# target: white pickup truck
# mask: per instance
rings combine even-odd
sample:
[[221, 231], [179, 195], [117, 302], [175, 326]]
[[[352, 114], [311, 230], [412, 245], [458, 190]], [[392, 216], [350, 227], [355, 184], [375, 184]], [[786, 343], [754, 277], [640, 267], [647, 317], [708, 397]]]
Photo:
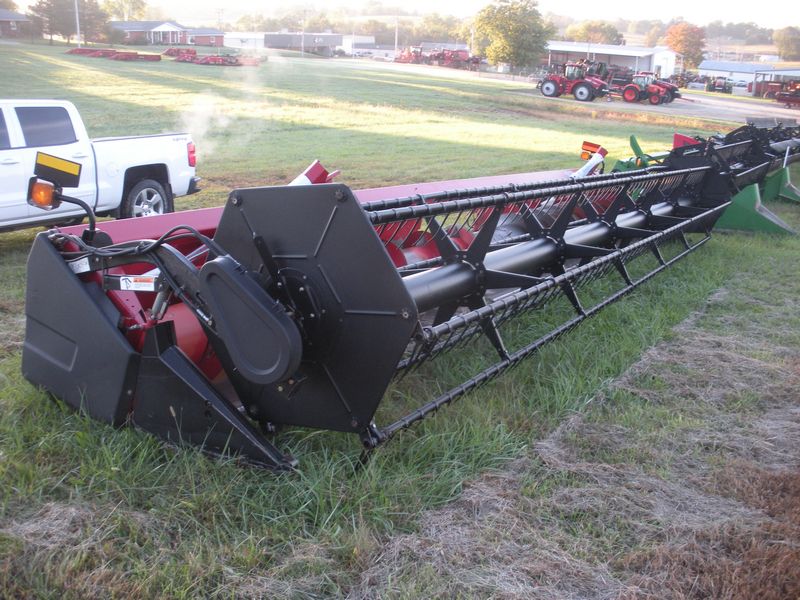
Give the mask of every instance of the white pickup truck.
[[64, 189], [65, 194], [84, 200], [99, 215], [109, 215], [125, 218], [172, 212], [174, 197], [195, 193], [199, 179], [195, 175], [195, 146], [189, 134], [181, 133], [128, 137], [89, 139], [83, 122], [75, 106], [67, 101], [0, 99], [0, 231], [29, 226], [66, 222], [83, 216], [83, 209], [73, 204], [66, 204], [46, 213], [27, 204], [28, 183], [33, 174], [37, 151], [81, 164], [79, 188]]

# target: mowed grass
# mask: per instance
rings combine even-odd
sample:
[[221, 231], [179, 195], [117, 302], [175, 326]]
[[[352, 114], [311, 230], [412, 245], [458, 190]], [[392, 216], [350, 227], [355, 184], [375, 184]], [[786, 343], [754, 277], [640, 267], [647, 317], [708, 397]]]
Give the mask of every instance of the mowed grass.
[[[277, 476], [227, 460], [208, 459], [193, 449], [167, 449], [152, 437], [132, 430], [118, 431], [74, 413], [27, 384], [20, 375], [20, 316], [23, 310], [25, 256], [35, 231], [0, 235], [0, 332], [5, 333], [0, 350], [0, 597], [201, 597], [318, 596], [347, 594], [388, 536], [417, 527], [419, 513], [456, 499], [465, 481], [518, 456], [571, 412], [581, 410], [598, 388], [618, 375], [733, 276], [755, 280], [765, 259], [777, 250], [788, 257], [800, 249], [797, 239], [723, 235], [626, 300], [612, 306], [520, 368], [382, 448], [365, 468], [358, 468], [358, 441], [339, 434], [293, 430], [276, 441], [301, 459], [300, 473]], [[49, 97], [69, 99], [78, 105], [93, 137], [188, 129], [198, 140], [201, 176], [207, 181], [204, 193], [178, 201], [179, 209], [220, 204], [232, 187], [286, 182], [315, 158], [344, 172], [339, 180], [357, 187], [577, 166], [578, 147], [585, 138], [603, 143], [617, 157], [628, 156], [627, 136], [636, 132], [644, 148], [663, 148], [676, 128], [685, 133], [709, 133], [725, 126], [656, 115], [620, 121], [606, 115], [602, 106], [557, 106], [527, 91], [527, 84], [472, 78], [443, 71], [358, 62], [275, 58], [258, 68], [222, 68], [172, 63], [125, 63], [65, 55], [62, 48], [22, 45], [0, 47], [3, 97]], [[406, 402], [429, 393], [427, 380], [410, 378], [386, 400]], [[481, 361], [480, 351], [466, 348], [458, 358], [461, 369]], [[796, 223], [795, 207], [782, 207], [783, 215]]]

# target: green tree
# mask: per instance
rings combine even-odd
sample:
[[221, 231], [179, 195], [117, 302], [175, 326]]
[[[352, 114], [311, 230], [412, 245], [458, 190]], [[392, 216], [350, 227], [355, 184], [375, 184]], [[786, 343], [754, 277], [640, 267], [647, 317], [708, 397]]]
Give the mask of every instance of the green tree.
[[663, 36], [665, 32], [666, 28], [664, 24], [660, 22], [653, 25], [647, 32], [645, 36], [644, 41], [645, 46], [652, 47], [657, 45], [659, 41]]
[[304, 30], [310, 32], [323, 32], [329, 30], [333, 30], [334, 26], [332, 22], [322, 13], [317, 13], [307, 16], [304, 22]]
[[51, 45], [54, 35], [60, 35], [70, 41], [71, 37], [75, 35], [75, 23], [74, 4], [72, 0], [38, 0], [36, 4], [30, 6], [28, 14], [32, 21], [36, 31], [41, 31], [44, 35], [48, 35]]
[[585, 21], [571, 25], [566, 28], [564, 36], [566, 40], [610, 44], [620, 44], [624, 41], [622, 35], [614, 25], [608, 22], [596, 20]]
[[382, 44], [389, 45], [394, 43], [394, 27], [376, 19], [371, 19], [356, 24], [353, 32], [358, 35], [370, 35], [374, 37], [376, 44]]
[[483, 33], [476, 28], [475, 19], [464, 19], [459, 25], [455, 33], [455, 37], [459, 40], [468, 43], [470, 47], [469, 50], [472, 55], [483, 56], [490, 42], [489, 38]]
[[97, 0], [79, 0], [80, 27], [83, 38], [87, 41], [99, 41], [106, 36], [106, 24], [108, 20], [108, 15], [99, 5]]
[[695, 68], [703, 60], [703, 51], [705, 44], [705, 34], [704, 29], [686, 22], [679, 22], [669, 27], [666, 32], [666, 40], [667, 46], [679, 54], [683, 55], [685, 66], [689, 68]]
[[627, 22], [626, 32], [631, 35], [646, 35], [654, 29], [658, 29], [661, 35], [665, 29], [665, 26], [663, 22], [659, 20], [640, 20]]
[[493, 4], [487, 6], [478, 13], [475, 21], [476, 29], [490, 40], [486, 53], [487, 58], [491, 64], [507, 63], [515, 68], [535, 65], [540, 56], [545, 53], [547, 40], [553, 34], [553, 29], [543, 21], [534, 0], [496, 0]]
[[781, 58], [785, 60], [800, 60], [800, 29], [791, 26], [774, 31], [773, 40], [778, 49]]
[[111, 18], [124, 21], [135, 20], [143, 18], [147, 7], [145, 0], [105, 0], [102, 8]]
[[17, 10], [17, 6], [13, 0], [0, 0], [0, 9], [4, 9], [8, 10], [15, 11]]
[[423, 16], [425, 17], [414, 27], [414, 37], [420, 41], [441, 42], [450, 42], [458, 41], [459, 36], [458, 31], [459, 22], [457, 18], [449, 16], [444, 16], [434, 13]]

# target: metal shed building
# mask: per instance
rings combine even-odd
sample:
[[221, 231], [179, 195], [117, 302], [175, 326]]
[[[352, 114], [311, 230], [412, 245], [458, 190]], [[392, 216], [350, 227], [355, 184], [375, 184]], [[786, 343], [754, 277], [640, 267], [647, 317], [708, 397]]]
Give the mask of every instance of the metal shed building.
[[583, 59], [601, 62], [611, 65], [626, 67], [639, 71], [650, 71], [658, 73], [663, 77], [668, 77], [683, 70], [682, 56], [666, 47], [648, 47], [551, 40], [547, 42], [548, 56], [548, 66]]

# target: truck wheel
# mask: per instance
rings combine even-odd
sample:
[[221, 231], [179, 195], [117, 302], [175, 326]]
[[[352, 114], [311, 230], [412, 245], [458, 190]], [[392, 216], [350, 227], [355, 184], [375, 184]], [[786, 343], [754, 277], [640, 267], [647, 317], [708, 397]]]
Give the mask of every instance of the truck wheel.
[[594, 99], [594, 94], [590, 86], [586, 84], [579, 84], [573, 88], [573, 94], [576, 100], [581, 101], [590, 101]]
[[541, 92], [544, 96], [549, 97], [555, 97], [559, 95], [558, 87], [554, 81], [548, 80], [541, 83]]
[[159, 182], [151, 179], [143, 179], [133, 186], [123, 200], [120, 209], [120, 218], [126, 218], [157, 215], [172, 212], [173, 208], [172, 200]]
[[639, 90], [633, 86], [629, 86], [624, 89], [622, 94], [623, 100], [630, 103], [637, 102], [639, 99]]

